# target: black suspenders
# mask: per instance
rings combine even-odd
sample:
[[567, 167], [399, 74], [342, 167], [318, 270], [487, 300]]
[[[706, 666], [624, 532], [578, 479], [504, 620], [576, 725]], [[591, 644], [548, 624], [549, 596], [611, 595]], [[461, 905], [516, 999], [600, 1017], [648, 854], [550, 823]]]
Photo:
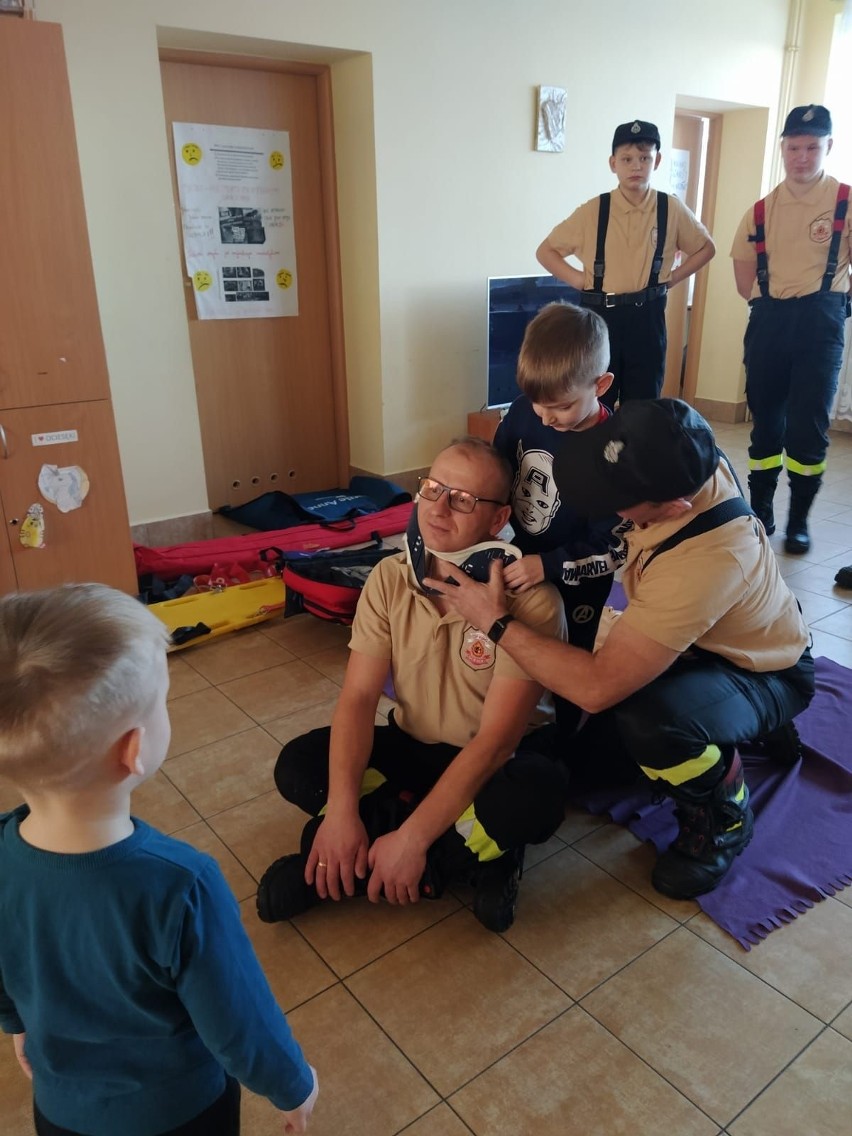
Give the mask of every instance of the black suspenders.
[[659, 285], [659, 274], [662, 268], [664, 247], [667, 233], [668, 213], [668, 195], [658, 191], [656, 205], [657, 239], [648, 282], [645, 290], [620, 296], [616, 296], [603, 293], [603, 282], [605, 270], [605, 245], [610, 213], [610, 193], [600, 194], [595, 258], [593, 266], [593, 293], [598, 293], [603, 297], [606, 307], [613, 306], [620, 301], [637, 304], [657, 298], [665, 293], [665, 287]]
[[[849, 184], [841, 183], [838, 188], [832, 227], [832, 233], [829, 245], [826, 270], [822, 278], [820, 292], [830, 292], [838, 264], [840, 243], [847, 213], [850, 188]], [[762, 299], [769, 297], [769, 276], [765, 237], [765, 198], [754, 204], [754, 214], [755, 231], [754, 240], [757, 257], [756, 277]]]
[[701, 534], [721, 526], [738, 517], [754, 515], [744, 497], [738, 496], [723, 501], [697, 516], [681, 529], [659, 545], [642, 565], [642, 573], [644, 574], [655, 557], [677, 546], [684, 540]]

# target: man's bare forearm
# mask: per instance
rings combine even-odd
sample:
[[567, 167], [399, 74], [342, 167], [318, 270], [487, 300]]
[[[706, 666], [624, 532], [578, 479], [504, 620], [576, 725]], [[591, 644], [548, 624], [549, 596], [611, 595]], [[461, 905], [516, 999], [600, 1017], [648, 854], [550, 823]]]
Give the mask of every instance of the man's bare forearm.
[[369, 763], [374, 740], [375, 706], [370, 707], [369, 699], [351, 698], [344, 700], [341, 696], [332, 721], [329, 757], [329, 787], [327, 812], [357, 811], [363, 774]]

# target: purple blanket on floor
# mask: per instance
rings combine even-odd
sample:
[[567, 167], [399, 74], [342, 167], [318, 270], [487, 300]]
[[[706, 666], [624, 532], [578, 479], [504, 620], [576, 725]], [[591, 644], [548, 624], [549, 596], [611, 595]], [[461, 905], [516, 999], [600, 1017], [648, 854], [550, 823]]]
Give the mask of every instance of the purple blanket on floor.
[[[697, 901], [706, 914], [747, 949], [827, 896], [852, 883], [852, 671], [826, 658], [816, 659], [816, 693], [810, 707], [795, 720], [804, 745], [804, 756], [794, 767], [784, 768], [742, 747], [741, 751], [755, 819], [754, 837], [717, 889]], [[652, 840], [660, 852], [672, 842], [677, 830], [671, 800], [654, 805], [650, 786], [646, 792], [633, 786], [624, 793], [609, 789], [584, 793], [577, 803], [596, 815], [608, 814], [642, 840]]]

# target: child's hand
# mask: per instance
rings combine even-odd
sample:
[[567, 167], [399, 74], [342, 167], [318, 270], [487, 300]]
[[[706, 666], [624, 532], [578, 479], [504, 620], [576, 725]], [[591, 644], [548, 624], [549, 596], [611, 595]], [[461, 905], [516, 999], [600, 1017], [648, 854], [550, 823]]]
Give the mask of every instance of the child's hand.
[[520, 560], [515, 560], [504, 568], [504, 579], [507, 589], [517, 594], [521, 593], [544, 581], [544, 575], [543, 564], [541, 556], [533, 554], [522, 557]]
[[282, 1112], [284, 1119], [284, 1133], [302, 1133], [306, 1131], [308, 1121], [312, 1113], [319, 1091], [317, 1074], [314, 1068], [310, 1066], [313, 1077], [313, 1088], [309, 1096], [297, 1109]]
[[21, 1033], [13, 1035], [13, 1044], [16, 1057], [25, 1075], [32, 1081], [32, 1069], [25, 1055], [25, 1043], [26, 1033]]

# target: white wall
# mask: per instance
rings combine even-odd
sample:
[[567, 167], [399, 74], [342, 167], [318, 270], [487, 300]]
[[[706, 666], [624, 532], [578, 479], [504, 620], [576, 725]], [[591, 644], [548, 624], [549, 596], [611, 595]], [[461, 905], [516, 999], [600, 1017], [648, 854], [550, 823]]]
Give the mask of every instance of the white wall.
[[[157, 55], [157, 33], [165, 43], [327, 59], [334, 65], [352, 463], [381, 473], [424, 465], [485, 398], [485, 281], [487, 276], [538, 271], [533, 250], [551, 227], [581, 201], [611, 186], [607, 162], [613, 125], [637, 116], [659, 123], [666, 148], [677, 94], [775, 110], [787, 19], [787, 0], [750, 0], [747, 20], [740, 0], [659, 0], [640, 6], [629, 0], [565, 0], [553, 5], [523, 5], [514, 0], [241, 0], [37, 0], [37, 14], [64, 26], [93, 255], [132, 521], [139, 522], [203, 510], [207, 506], [169, 175]], [[567, 150], [562, 155], [533, 152], [533, 88], [540, 83], [568, 88]]]

